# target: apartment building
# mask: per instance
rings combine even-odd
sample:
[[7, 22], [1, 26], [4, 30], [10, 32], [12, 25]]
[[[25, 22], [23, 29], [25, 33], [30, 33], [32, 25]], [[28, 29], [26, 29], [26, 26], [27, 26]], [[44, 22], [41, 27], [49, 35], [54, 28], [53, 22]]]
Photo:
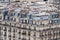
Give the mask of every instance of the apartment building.
[[60, 40], [60, 13], [58, 9], [59, 8], [54, 7], [53, 4], [45, 4], [47, 3], [42, 4], [34, 3], [32, 5], [32, 3], [28, 5], [27, 3], [26, 7], [24, 3], [23, 4], [15, 5], [17, 4], [12, 5], [14, 4], [10, 4], [9, 6], [4, 6], [2, 7], [1, 5], [0, 10], [0, 40]]

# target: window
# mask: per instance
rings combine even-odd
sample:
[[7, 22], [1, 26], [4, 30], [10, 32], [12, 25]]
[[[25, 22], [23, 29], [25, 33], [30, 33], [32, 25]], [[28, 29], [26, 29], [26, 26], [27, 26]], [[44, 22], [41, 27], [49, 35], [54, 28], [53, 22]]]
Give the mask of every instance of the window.
[[0, 16], [0, 19], [2, 19], [2, 16]]
[[51, 32], [48, 32], [48, 35], [52, 35]]
[[13, 40], [15, 40], [14, 38]]
[[25, 20], [26, 25], [27, 24], [27, 20]]
[[36, 33], [35, 31], [33, 36], [36, 37]]
[[43, 40], [43, 38], [40, 39]]
[[23, 28], [26, 29], [26, 25], [23, 25]]
[[29, 15], [30, 20], [32, 17], [32, 15]]
[[40, 34], [40, 37], [44, 37], [43, 32]]
[[33, 20], [28, 20], [29, 25], [30, 24], [33, 24]]
[[30, 31], [28, 31], [28, 36], [30, 36]]
[[6, 11], [5, 10], [4, 15], [8, 15], [8, 11]]
[[11, 28], [10, 27], [8, 31], [11, 32]]
[[21, 37], [17, 38], [20, 39], [21, 39]]
[[20, 31], [19, 34], [21, 33]]
[[54, 23], [60, 23], [60, 19], [56, 20], [58, 19], [54, 20], [51, 20], [52, 25]]
[[15, 38], [15, 33], [13, 33], [13, 38]]
[[14, 22], [16, 22], [16, 18], [14, 18]]
[[1, 11], [0, 13], [1, 15]]
[[51, 17], [54, 18], [58, 18], [60, 16], [57, 14], [51, 14]]
[[11, 37], [11, 35], [8, 36]]
[[45, 0], [43, 1], [47, 1], [49, 0]]
[[14, 2], [21, 2], [18, 0], [16, 1]]
[[11, 40], [11, 38], [8, 39]]
[[5, 16], [5, 20], [9, 20], [9, 16], [7, 16], [9, 15]]
[[3, 30], [3, 27], [0, 27], [0, 30]]
[[30, 2], [33, 3], [35, 2]]
[[15, 38], [15, 36], [12, 37]]
[[22, 35], [26, 35], [26, 31], [24, 31], [23, 30]]
[[4, 31], [7, 31], [7, 28], [5, 26]]
[[30, 36], [29, 39], [27, 40], [30, 40]]
[[21, 31], [20, 29], [18, 33], [19, 33], [20, 35]]
[[20, 18], [20, 23], [25, 23], [23, 21], [25, 20], [21, 19]]
[[10, 16], [13, 16], [13, 13], [10, 13]]
[[12, 19], [14, 18], [10, 18], [10, 21], [14, 20]]
[[20, 16], [19, 12], [18, 15], [19, 16]]
[[26, 18], [28, 16], [25, 14], [21, 14], [21, 18]]
[[5, 32], [4, 36], [7, 36], [7, 33]]
[[15, 32], [15, 29], [13, 29], [13, 32]]
[[29, 30], [31, 30], [31, 27], [29, 25]]
[[36, 36], [36, 34], [33, 35]]
[[26, 38], [22, 38], [22, 40], [26, 40]]

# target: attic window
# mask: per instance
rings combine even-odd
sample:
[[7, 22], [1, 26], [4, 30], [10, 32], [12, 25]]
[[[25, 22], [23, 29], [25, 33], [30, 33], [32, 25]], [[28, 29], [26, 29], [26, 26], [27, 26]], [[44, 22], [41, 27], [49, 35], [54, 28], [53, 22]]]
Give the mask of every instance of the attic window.
[[43, 1], [47, 1], [49, 0], [45, 0]]

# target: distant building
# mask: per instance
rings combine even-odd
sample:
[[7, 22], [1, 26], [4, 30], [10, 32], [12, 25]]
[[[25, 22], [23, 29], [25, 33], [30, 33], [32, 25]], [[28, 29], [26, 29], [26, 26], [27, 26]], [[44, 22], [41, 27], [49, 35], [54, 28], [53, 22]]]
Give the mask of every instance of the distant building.
[[48, 0], [48, 2], [56, 3], [60, 2], [60, 0]]
[[21, 2], [25, 1], [30, 2], [37, 2], [35, 1], [42, 2], [46, 1], [49, 2], [53, 2], [51, 3], [55, 2], [53, 3], [57, 2], [55, 3], [60, 2], [60, 0], [0, 0], [0, 2]]

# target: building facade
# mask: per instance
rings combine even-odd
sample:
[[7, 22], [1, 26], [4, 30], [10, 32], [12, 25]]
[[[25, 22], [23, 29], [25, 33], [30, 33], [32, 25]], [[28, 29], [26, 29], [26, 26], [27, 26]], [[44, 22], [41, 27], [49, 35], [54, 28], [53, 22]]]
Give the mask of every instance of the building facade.
[[49, 4], [50, 5], [43, 3], [45, 4], [40, 4], [36, 3], [30, 4], [28, 5], [27, 3], [25, 7], [25, 5], [24, 2], [23, 4], [15, 5], [10, 5], [6, 7], [1, 8], [3, 6], [0, 6], [0, 36], [0, 40], [60, 40], [60, 11], [55, 7], [53, 6], [55, 5], [51, 5]]

